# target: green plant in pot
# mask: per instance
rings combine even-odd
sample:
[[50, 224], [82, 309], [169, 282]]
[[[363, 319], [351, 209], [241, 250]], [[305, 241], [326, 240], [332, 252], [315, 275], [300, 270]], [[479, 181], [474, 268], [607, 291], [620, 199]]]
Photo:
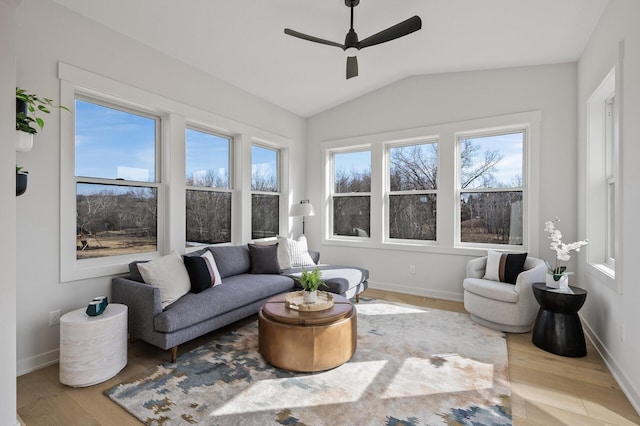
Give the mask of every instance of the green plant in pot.
[[20, 151], [27, 151], [31, 149], [33, 137], [38, 131], [43, 129], [45, 122], [43, 118], [44, 114], [49, 114], [52, 108], [58, 108], [70, 111], [67, 107], [61, 105], [57, 106], [53, 104], [53, 100], [48, 98], [38, 96], [19, 87], [16, 87], [16, 128], [18, 140], [16, 149]]
[[303, 303], [315, 303], [317, 300], [317, 291], [320, 286], [327, 286], [321, 279], [322, 273], [317, 266], [313, 271], [308, 271], [302, 268], [301, 276], [298, 280], [303, 289]]

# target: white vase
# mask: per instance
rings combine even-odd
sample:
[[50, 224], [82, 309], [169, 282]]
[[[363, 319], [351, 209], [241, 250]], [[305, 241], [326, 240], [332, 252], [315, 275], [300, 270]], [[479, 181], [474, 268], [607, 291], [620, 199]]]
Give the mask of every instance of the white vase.
[[31, 150], [33, 146], [33, 134], [17, 130], [16, 129], [16, 151], [23, 152], [27, 152]]
[[553, 274], [546, 274], [546, 285], [548, 288], [561, 289], [567, 289], [569, 288], [568, 281], [568, 275], [562, 275], [559, 280], [556, 281]]
[[304, 290], [303, 293], [303, 303], [308, 304], [316, 303], [317, 301], [317, 291], [308, 291]]

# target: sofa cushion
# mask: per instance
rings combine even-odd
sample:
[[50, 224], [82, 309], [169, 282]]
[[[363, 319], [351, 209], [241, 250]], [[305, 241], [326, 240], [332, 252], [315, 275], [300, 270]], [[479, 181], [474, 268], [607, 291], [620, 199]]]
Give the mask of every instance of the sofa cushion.
[[207, 248], [212, 253], [221, 276], [223, 280], [228, 277], [249, 272], [251, 264], [249, 250], [246, 245], [238, 246], [230, 246], [214, 245]]
[[297, 241], [288, 237], [285, 242], [287, 246], [287, 250], [289, 257], [290, 261], [290, 265], [292, 268], [306, 266], [315, 266], [315, 263], [311, 257], [309, 253], [308, 248], [306, 237], [302, 234]]
[[221, 315], [238, 308], [293, 289], [294, 282], [291, 278], [280, 275], [263, 275], [241, 274], [226, 278], [222, 285], [209, 288], [198, 294], [188, 293], [169, 306], [154, 318], [154, 327], [157, 332], [174, 332]]
[[260, 239], [254, 240], [253, 244], [261, 246], [278, 244], [278, 261], [280, 269], [287, 269], [291, 267], [289, 256], [287, 249], [286, 238], [278, 236], [280, 237], [271, 237]]
[[250, 274], [280, 274], [281, 271], [278, 260], [278, 243], [271, 245], [260, 245], [250, 244], [248, 245], [250, 254], [251, 264]]
[[515, 284], [518, 276], [524, 269], [524, 264], [527, 257], [527, 253], [515, 254], [506, 254], [490, 250], [488, 250], [487, 261], [485, 272], [484, 279]]
[[516, 303], [519, 301], [519, 294], [515, 290], [516, 286], [506, 283], [478, 278], [466, 278], [463, 282], [463, 289], [484, 298], [505, 302]]
[[182, 296], [190, 291], [191, 283], [181, 255], [176, 251], [172, 251], [170, 254], [149, 262], [141, 263], [137, 265], [144, 282], [159, 288], [161, 297], [161, 301], [163, 308], [172, 303]]

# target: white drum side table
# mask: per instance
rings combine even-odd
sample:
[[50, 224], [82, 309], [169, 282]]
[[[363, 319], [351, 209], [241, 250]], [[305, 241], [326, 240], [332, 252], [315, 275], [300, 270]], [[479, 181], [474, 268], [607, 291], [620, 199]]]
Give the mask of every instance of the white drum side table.
[[60, 357], [59, 378], [61, 383], [75, 387], [89, 386], [100, 383], [118, 374], [127, 365], [127, 306], [120, 304], [109, 304], [102, 314], [94, 317], [87, 315], [84, 308], [65, 313], [60, 319]]

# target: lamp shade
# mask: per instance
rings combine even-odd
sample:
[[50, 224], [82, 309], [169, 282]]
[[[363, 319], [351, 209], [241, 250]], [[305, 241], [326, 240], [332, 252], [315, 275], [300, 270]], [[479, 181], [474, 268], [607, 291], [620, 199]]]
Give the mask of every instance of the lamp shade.
[[315, 215], [313, 207], [311, 203], [307, 202], [303, 203], [291, 205], [289, 215], [290, 217], [301, 216], [313, 216]]

